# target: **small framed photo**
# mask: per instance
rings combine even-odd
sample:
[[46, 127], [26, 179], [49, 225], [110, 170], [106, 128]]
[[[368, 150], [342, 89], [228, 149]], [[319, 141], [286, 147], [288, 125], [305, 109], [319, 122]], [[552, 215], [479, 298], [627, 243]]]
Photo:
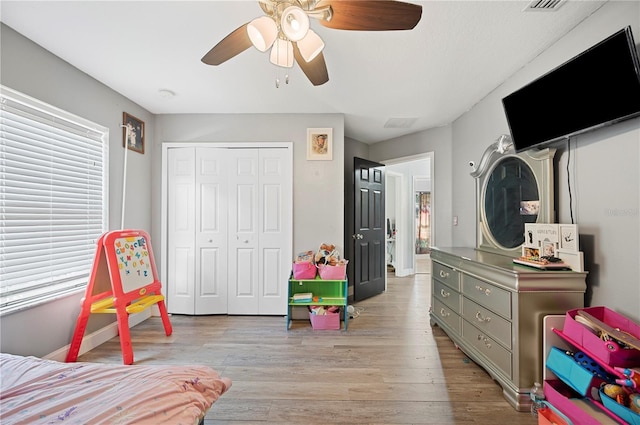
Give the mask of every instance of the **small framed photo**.
[[307, 160], [332, 160], [332, 147], [333, 143], [332, 136], [332, 128], [307, 128]]
[[560, 224], [560, 248], [566, 251], [570, 251], [577, 252], [579, 245], [579, 238], [578, 234], [577, 225], [573, 224]]
[[123, 146], [125, 146], [129, 149], [144, 154], [145, 148], [145, 125], [143, 121], [123, 111]]

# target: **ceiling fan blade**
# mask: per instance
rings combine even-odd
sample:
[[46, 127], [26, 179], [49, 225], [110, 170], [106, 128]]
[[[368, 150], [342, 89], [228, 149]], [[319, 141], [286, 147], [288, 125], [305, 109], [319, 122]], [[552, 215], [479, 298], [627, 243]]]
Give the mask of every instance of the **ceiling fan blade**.
[[322, 0], [316, 7], [330, 6], [333, 12], [330, 20], [319, 19], [319, 21], [323, 26], [334, 29], [371, 31], [404, 30], [413, 29], [421, 19], [422, 11], [422, 6], [393, 0]]
[[294, 58], [303, 72], [314, 86], [318, 86], [326, 83], [329, 79], [326, 64], [322, 52], [319, 53], [314, 59], [307, 63], [302, 56], [297, 46], [297, 43], [293, 43]]
[[228, 35], [217, 44], [201, 59], [205, 64], [212, 65], [219, 65], [249, 48], [252, 44], [247, 32], [248, 23], [241, 26]]

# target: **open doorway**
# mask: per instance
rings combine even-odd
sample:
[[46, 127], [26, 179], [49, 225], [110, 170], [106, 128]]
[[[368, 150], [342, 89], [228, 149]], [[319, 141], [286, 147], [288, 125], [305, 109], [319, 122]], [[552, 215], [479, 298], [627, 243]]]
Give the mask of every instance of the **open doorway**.
[[415, 209], [414, 238], [415, 242], [414, 246], [415, 252], [415, 273], [430, 273], [431, 228], [431, 180], [427, 177], [422, 177], [414, 176], [414, 199]]
[[[429, 251], [434, 242], [433, 238], [435, 198], [433, 190], [433, 152], [385, 161], [386, 174], [386, 189], [385, 216], [388, 221], [387, 240], [386, 247], [387, 251], [388, 273], [399, 277], [411, 275], [417, 273], [428, 273], [430, 264]], [[421, 207], [416, 201], [420, 199], [415, 196], [417, 192], [428, 193], [428, 216], [419, 214]]]

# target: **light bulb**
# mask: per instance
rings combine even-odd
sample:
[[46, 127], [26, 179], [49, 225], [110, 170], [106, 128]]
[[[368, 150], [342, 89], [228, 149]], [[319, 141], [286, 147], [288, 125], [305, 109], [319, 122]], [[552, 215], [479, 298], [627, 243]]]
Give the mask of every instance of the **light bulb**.
[[294, 6], [285, 7], [281, 17], [281, 27], [283, 32], [289, 40], [296, 42], [305, 37], [309, 29], [309, 19], [305, 12], [300, 7]]

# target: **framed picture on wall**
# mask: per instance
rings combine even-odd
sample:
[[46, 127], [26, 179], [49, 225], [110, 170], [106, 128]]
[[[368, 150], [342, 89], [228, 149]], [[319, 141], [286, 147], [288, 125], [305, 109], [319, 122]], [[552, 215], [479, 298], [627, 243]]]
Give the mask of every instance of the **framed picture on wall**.
[[123, 146], [125, 146], [129, 149], [144, 154], [145, 146], [145, 139], [144, 135], [145, 131], [145, 125], [143, 121], [123, 111]]
[[332, 136], [332, 128], [307, 128], [307, 160], [332, 160], [332, 147], [333, 143]]

